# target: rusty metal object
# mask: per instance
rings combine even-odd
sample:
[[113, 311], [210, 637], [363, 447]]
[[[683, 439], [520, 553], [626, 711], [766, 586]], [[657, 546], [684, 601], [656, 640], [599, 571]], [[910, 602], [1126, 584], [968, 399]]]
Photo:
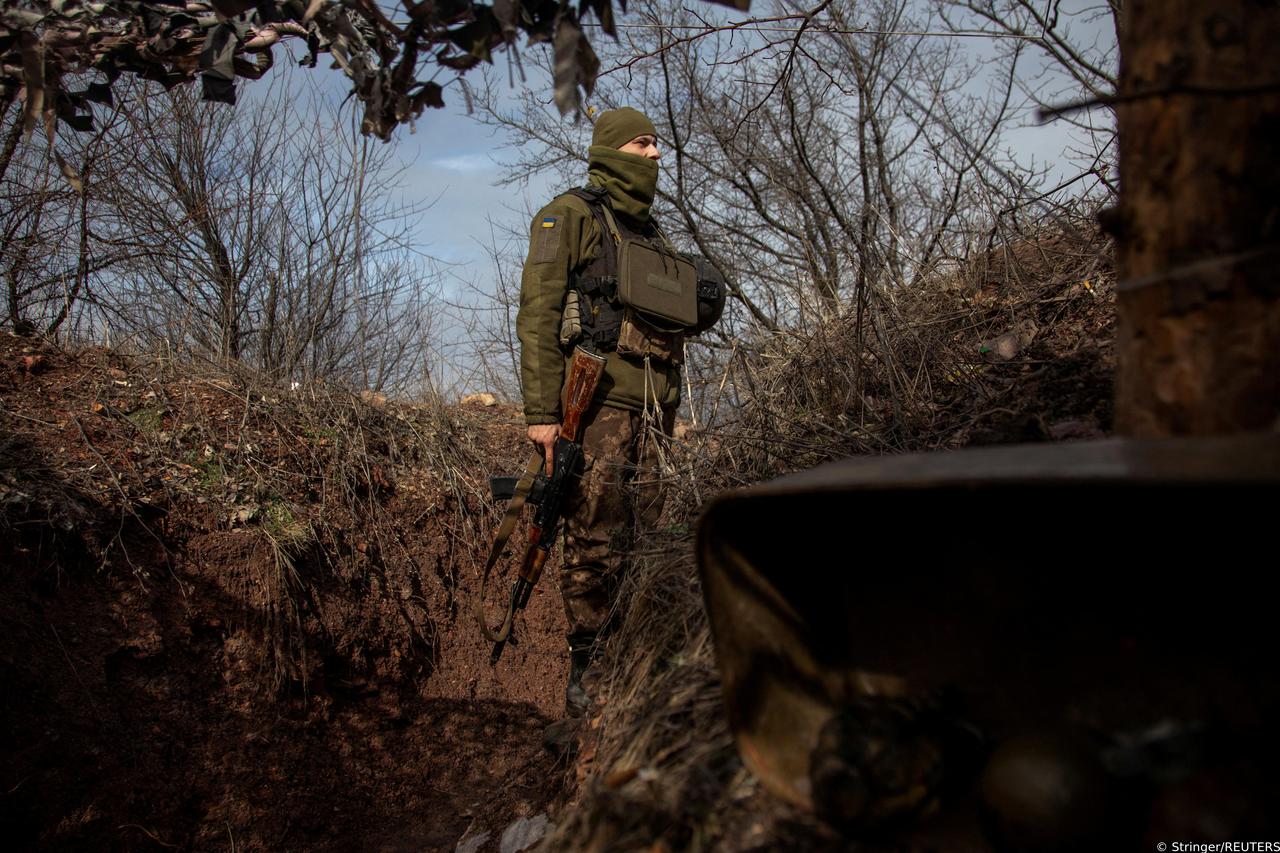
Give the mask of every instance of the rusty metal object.
[[[1142, 815], [1189, 777], [1259, 760], [1280, 743], [1263, 723], [1280, 707], [1280, 679], [1274, 666], [1265, 567], [1274, 563], [1273, 525], [1280, 487], [1280, 435], [1218, 439], [1126, 440], [1010, 447], [846, 460], [720, 497], [700, 521], [698, 555], [729, 722], [745, 762], [771, 792], [804, 809], [842, 800], [854, 828], [934, 815], [929, 779], [939, 775], [930, 746], [947, 727], [971, 728], [984, 746], [978, 762], [943, 761], [942, 773], [998, 839], [1001, 819], [1018, 838], [1041, 839], [1025, 849], [1068, 849], [1074, 841], [1054, 834], [1060, 815], [1036, 816], [1043, 802], [1009, 796], [1010, 787], [1050, 781], [1053, 772], [1070, 781], [1101, 762], [1121, 794], [1104, 808], [1081, 792], [1071, 805], [1103, 829], [1142, 833]], [[833, 721], [853, 708], [926, 700], [946, 692], [961, 698], [955, 713], [930, 732], [907, 724], [903, 742], [869, 748], [854, 735], [831, 747]], [[886, 749], [901, 751], [922, 769], [894, 784], [912, 795], [876, 805], [848, 798], [868, 772], [855, 766], [853, 776], [827, 757], [833, 750], [855, 765]], [[1089, 743], [1083, 752], [1022, 749], [1018, 739], [1031, 744]], [[845, 792], [812, 791], [822, 777], [840, 780]]]

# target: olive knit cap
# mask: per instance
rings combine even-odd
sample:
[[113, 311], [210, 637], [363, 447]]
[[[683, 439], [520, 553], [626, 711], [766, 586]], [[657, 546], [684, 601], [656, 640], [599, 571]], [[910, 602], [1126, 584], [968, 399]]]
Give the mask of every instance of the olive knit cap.
[[655, 127], [651, 120], [641, 112], [629, 107], [602, 112], [594, 125], [592, 145], [617, 149], [639, 136], [646, 135], [657, 136]]

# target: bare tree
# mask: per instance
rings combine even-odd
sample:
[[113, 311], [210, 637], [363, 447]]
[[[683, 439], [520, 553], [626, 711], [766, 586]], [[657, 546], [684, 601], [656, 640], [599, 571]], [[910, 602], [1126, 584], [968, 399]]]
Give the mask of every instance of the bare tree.
[[340, 378], [372, 388], [401, 383], [408, 361], [422, 356], [429, 313], [423, 310], [431, 282], [424, 261], [414, 255], [407, 232], [420, 207], [396, 201], [397, 173], [388, 150], [362, 138], [325, 106], [290, 104], [283, 90], [233, 112], [198, 103], [193, 93], [177, 90], [166, 95], [142, 89], [126, 105], [127, 124], [110, 141], [117, 178], [104, 193], [96, 224], [101, 240], [119, 259], [110, 283], [98, 292], [96, 303], [116, 329], [133, 335], [143, 347], [160, 346], [225, 361], [244, 361], [279, 379]]
[[16, 331], [85, 334], [109, 327], [116, 342], [250, 365], [279, 380], [337, 379], [369, 388], [408, 388], [426, 375], [436, 274], [431, 260], [414, 250], [410, 230], [424, 206], [400, 200], [400, 173], [391, 150], [360, 136], [352, 121], [318, 99], [294, 101], [283, 86], [234, 111], [198, 103], [193, 92], [140, 85], [124, 87], [95, 134], [24, 137], [17, 109], [6, 117], [2, 214], [6, 323]]
[[464, 281], [462, 290], [447, 301], [455, 333], [449, 347], [450, 363], [461, 387], [485, 389], [509, 400], [519, 399], [520, 393], [519, 346], [515, 332], [516, 309], [519, 301], [520, 267], [513, 259], [524, 251], [527, 234], [524, 228], [504, 228], [491, 217], [489, 237], [483, 244], [491, 277]]
[[1112, 100], [1119, 83], [1119, 38], [1125, 17], [1123, 0], [936, 0], [941, 19], [955, 32], [989, 36], [997, 62], [1005, 66], [1026, 103], [1045, 115], [1075, 128], [1076, 147], [1070, 152], [1082, 169], [1064, 178], [1060, 188], [1083, 182], [1083, 192], [1099, 192], [1110, 201], [1117, 191], [1113, 176], [1118, 154], [1116, 148], [1116, 115]]
[[112, 183], [106, 140], [122, 119], [119, 111], [108, 107], [98, 111], [103, 124], [97, 132], [64, 139], [24, 141], [22, 110], [15, 108], [2, 114], [5, 130], [0, 159], [0, 259], [4, 270], [5, 310], [2, 322], [16, 333], [57, 335], [72, 315], [80, 298], [90, 290], [90, 279], [106, 270], [117, 260], [99, 246], [90, 226], [102, 189]]
[[[898, 0], [859, 4], [856, 21], [843, 4], [780, 2], [767, 14], [746, 22], [709, 18], [651, 3], [634, 8], [616, 49], [602, 51], [603, 70], [593, 101], [599, 109], [630, 103], [654, 117], [666, 148], [657, 208], [678, 243], [707, 257], [727, 274], [734, 300], [726, 322], [694, 345], [694, 399], [724, 389], [728, 355], [820, 320], [851, 315], [858, 339], [877, 340], [903, 289], [921, 288], [940, 270], [959, 268], [976, 251], [984, 250], [999, 213], [1036, 195], [1041, 176], [1020, 169], [1001, 155], [1002, 136], [1016, 103], [1015, 63], [1002, 67], [992, 96], [966, 87], [978, 70], [955, 41], [909, 34], [929, 29], [919, 4]], [[482, 120], [506, 130], [521, 147], [508, 172], [512, 182], [551, 169], [568, 185], [581, 180], [588, 127], [568, 125], [536, 97], [527, 94], [516, 109], [502, 107], [492, 88], [478, 96]], [[891, 364], [888, 371], [907, 390], [920, 382], [920, 364]], [[874, 357], [892, 360], [893, 351], [879, 342]]]
[[1275, 429], [1280, 420], [1280, 289], [1276, 286], [1279, 181], [1275, 165], [1280, 57], [1274, 46], [1280, 34], [1280, 13], [1237, 1], [1206, 5], [1180, 0], [1166, 3], [1133, 2], [1124, 36], [1125, 67], [1119, 107], [1123, 184], [1119, 208], [1112, 220], [1119, 248], [1120, 361], [1117, 378], [1117, 423], [1124, 432], [1138, 436], [1211, 435]]

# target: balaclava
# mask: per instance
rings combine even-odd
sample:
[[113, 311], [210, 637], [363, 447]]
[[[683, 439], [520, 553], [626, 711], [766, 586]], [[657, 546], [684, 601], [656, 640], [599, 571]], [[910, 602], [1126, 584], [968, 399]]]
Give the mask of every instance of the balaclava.
[[608, 192], [613, 211], [637, 224], [646, 224], [656, 189], [658, 166], [656, 162], [643, 157], [617, 150], [621, 146], [641, 135], [657, 135], [653, 123], [642, 113], [630, 107], [603, 112], [596, 121], [589, 153], [589, 179], [591, 184], [602, 187]]

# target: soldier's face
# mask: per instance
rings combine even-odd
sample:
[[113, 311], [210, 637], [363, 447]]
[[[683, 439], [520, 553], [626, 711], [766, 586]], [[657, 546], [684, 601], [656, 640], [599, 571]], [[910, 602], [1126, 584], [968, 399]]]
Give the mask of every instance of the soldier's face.
[[646, 134], [635, 138], [621, 146], [618, 150], [656, 161], [660, 159], [661, 154], [657, 146], [657, 140], [655, 136]]

